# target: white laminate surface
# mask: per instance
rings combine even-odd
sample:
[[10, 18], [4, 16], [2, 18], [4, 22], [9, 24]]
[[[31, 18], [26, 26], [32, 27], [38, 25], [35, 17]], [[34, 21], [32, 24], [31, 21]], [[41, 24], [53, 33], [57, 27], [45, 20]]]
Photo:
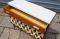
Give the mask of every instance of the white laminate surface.
[[43, 7], [29, 2], [25, 0], [17, 0], [19, 1], [15, 0], [8, 3], [8, 4], [14, 7], [27, 13], [28, 14], [29, 14], [45, 22], [49, 24], [52, 20], [56, 13], [50, 10]]

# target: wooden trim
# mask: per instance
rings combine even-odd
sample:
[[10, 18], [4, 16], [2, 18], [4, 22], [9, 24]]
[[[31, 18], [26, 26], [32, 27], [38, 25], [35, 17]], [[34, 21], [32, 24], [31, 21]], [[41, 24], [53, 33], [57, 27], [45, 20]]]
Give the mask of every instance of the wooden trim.
[[[29, 26], [35, 28], [32, 26], [35, 26], [39, 28], [40, 29], [36, 29], [39, 31], [43, 33], [45, 32], [48, 25], [48, 24], [44, 22], [33, 17], [28, 15], [24, 12], [20, 10], [15, 9], [8, 5], [4, 8], [4, 9], [6, 13], [7, 13], [12, 16], [16, 18], [26, 24], [29, 25]], [[9, 12], [10, 13], [8, 13], [8, 12]], [[34, 18], [34, 19], [33, 20], [33, 18]]]

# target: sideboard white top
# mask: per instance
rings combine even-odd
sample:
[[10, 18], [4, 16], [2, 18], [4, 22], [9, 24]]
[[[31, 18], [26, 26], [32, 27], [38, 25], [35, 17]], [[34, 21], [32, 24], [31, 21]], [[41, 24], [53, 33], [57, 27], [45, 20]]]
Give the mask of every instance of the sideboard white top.
[[15, 0], [13, 1], [12, 1], [8, 3], [9, 5], [14, 7], [27, 13], [28, 14], [29, 14], [45, 22], [49, 24], [52, 20], [56, 13], [52, 11], [41, 6], [37, 5], [33, 3], [31, 3], [25, 0], [17, 0], [19, 1]]

